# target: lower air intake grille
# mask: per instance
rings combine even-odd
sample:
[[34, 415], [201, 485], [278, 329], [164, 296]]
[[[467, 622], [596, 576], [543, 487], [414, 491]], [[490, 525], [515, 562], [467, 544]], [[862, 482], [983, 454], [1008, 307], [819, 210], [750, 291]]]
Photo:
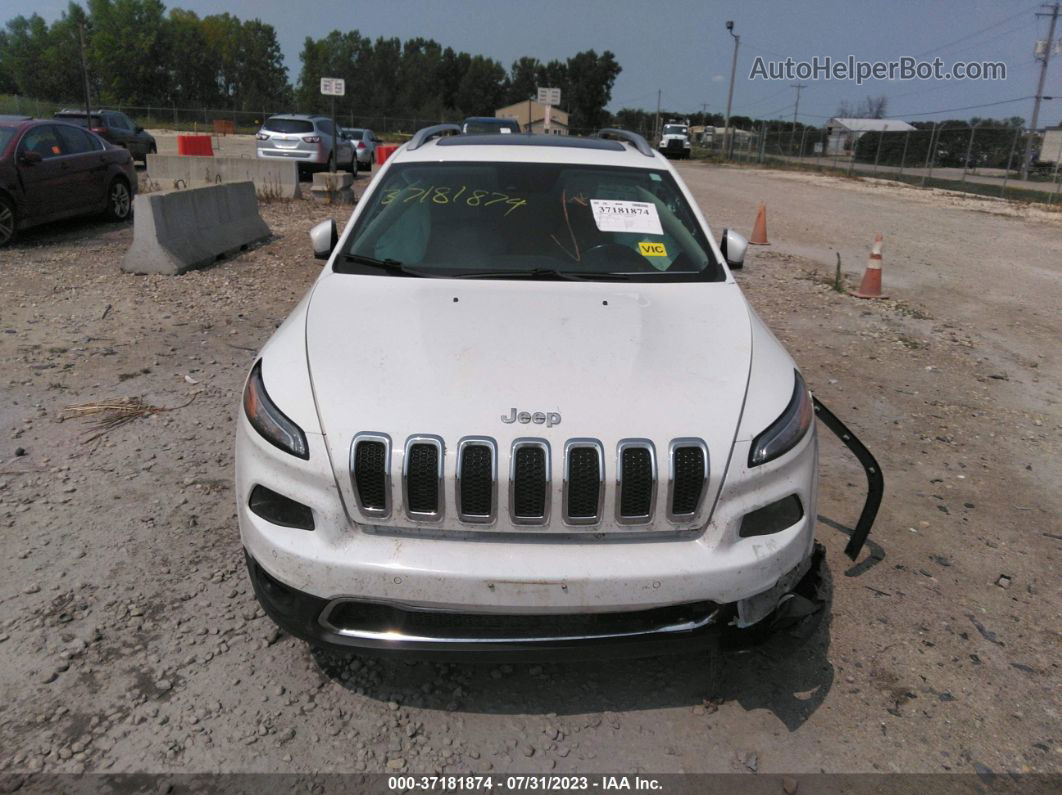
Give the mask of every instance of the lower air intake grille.
[[569, 519], [578, 520], [591, 520], [597, 518], [602, 477], [599, 452], [595, 447], [582, 446], [570, 448], [569, 452], [566, 514]]
[[407, 505], [410, 512], [418, 514], [436, 514], [439, 510], [439, 449], [436, 445], [427, 443], [414, 443], [408, 447], [408, 459], [406, 475]]
[[512, 482], [512, 490], [513, 514], [515, 518], [532, 520], [545, 518], [546, 512], [547, 484], [547, 457], [545, 448], [535, 445], [525, 445], [516, 448], [514, 455]]
[[493, 514], [493, 495], [494, 491], [493, 476], [493, 450], [488, 444], [468, 444], [461, 450], [460, 473], [460, 512], [463, 516], [490, 518]]
[[622, 475], [620, 505], [620, 516], [624, 518], [647, 517], [651, 514], [654, 483], [652, 455], [648, 447], [626, 447], [622, 449], [620, 462]]
[[673, 451], [673, 469], [674, 473], [672, 515], [679, 516], [694, 514], [698, 508], [705, 482], [706, 462], [704, 449], [698, 446], [676, 446]]
[[382, 441], [361, 441], [356, 444], [353, 463], [354, 478], [361, 506], [365, 509], [376, 511], [383, 511], [387, 509], [386, 490], [386, 444]]

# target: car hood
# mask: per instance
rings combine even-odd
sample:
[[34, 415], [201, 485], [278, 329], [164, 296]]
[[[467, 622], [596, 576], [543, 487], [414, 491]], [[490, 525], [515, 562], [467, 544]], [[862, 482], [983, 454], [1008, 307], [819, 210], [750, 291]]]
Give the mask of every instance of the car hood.
[[[611, 517], [617, 441], [627, 438], [648, 438], [656, 445], [662, 491], [666, 487], [668, 443], [678, 437], [699, 437], [708, 444], [711, 475], [697, 524], [706, 522], [726, 468], [743, 407], [751, 360], [751, 322], [746, 301], [734, 283], [629, 283], [423, 279], [332, 274], [318, 281], [308, 307], [306, 333], [307, 356], [316, 406], [340, 490], [355, 520], [348, 468], [351, 439], [358, 432], [386, 433], [393, 441], [392, 474], [401, 473], [402, 451], [407, 436], [430, 434], [444, 439], [448, 505], [452, 508], [456, 445], [463, 436], [488, 436], [498, 440], [500, 481], [505, 482], [510, 444], [518, 436], [547, 438], [553, 451], [553, 483], [561, 484], [563, 444], [569, 438], [588, 437], [600, 440], [605, 450], [606, 518]], [[559, 425], [504, 423], [515, 407], [517, 412], [556, 412], [562, 417]], [[399, 479], [395, 476], [392, 517], [377, 524], [405, 524]], [[459, 528], [453, 511], [448, 509], [441, 526]], [[502, 517], [507, 508], [505, 488], [498, 489]], [[657, 509], [657, 521], [665, 528], [664, 511]]]

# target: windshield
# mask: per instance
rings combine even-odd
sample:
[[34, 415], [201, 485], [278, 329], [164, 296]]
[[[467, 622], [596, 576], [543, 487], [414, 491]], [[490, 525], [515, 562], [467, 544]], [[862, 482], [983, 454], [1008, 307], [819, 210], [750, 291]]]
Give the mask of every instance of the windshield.
[[345, 128], [344, 132], [350, 140], [362, 140], [364, 131], [361, 129], [355, 129]]
[[665, 125], [663, 129], [663, 135], [686, 135], [688, 132], [688, 127], [681, 125]]
[[312, 121], [306, 120], [277, 118], [265, 120], [263, 127], [266, 131], [281, 133], [312, 133], [315, 129]]
[[371, 192], [349, 239], [345, 256], [335, 262], [337, 272], [381, 274], [381, 264], [393, 271], [400, 265], [419, 276], [464, 277], [495, 275], [509, 277], [574, 274], [578, 279], [620, 275], [632, 281], [685, 280], [722, 280], [723, 273], [693, 212], [669, 172], [661, 170], [556, 164], [456, 162], [395, 164], [387, 172], [384, 182]]
[[[55, 119], [82, 126], [85, 126], [85, 113], [59, 113], [54, 116]], [[94, 114], [91, 118], [91, 123], [92, 127], [102, 127], [103, 125], [100, 116]]]
[[479, 121], [469, 121], [464, 124], [464, 132], [467, 134], [479, 134], [502, 133], [519, 132], [519, 128], [517, 123], [513, 121], [501, 120], [483, 120]]

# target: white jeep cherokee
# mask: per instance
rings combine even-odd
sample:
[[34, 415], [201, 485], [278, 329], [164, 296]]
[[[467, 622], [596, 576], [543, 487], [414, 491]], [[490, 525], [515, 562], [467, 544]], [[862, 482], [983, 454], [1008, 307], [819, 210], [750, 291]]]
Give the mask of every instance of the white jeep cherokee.
[[[459, 127], [443, 125], [422, 131], [395, 153], [371, 183], [341, 236], [330, 221], [311, 232], [316, 254], [329, 260], [320, 277], [263, 349], [247, 380], [236, 440], [236, 488], [241, 535], [256, 594], [267, 613], [287, 631], [315, 643], [364, 650], [396, 650], [430, 654], [567, 655], [600, 647], [633, 655], [700, 646], [724, 629], [761, 623], [813, 568], [817, 445], [812, 397], [789, 355], [750, 307], [727, 267], [743, 259], [745, 241], [725, 231], [721, 252], [691, 194], [668, 162], [637, 135], [607, 129], [598, 138], [452, 135]], [[855, 556], [869, 528], [870, 500], [849, 551]]]

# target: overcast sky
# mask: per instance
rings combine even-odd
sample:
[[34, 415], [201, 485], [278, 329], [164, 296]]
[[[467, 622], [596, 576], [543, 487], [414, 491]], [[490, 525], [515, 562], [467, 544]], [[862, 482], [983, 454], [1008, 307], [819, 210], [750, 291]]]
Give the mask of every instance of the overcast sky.
[[[613, 50], [623, 69], [613, 91], [612, 111], [624, 106], [654, 109], [660, 88], [665, 109], [694, 113], [706, 102], [710, 111], [725, 111], [733, 41], [725, 29], [725, 21], [732, 18], [741, 40], [732, 112], [766, 118], [792, 118], [796, 82], [808, 84], [800, 99], [800, 121], [811, 124], [824, 123], [843, 99], [855, 103], [867, 95], [888, 95], [888, 116], [918, 120], [1019, 115], [1030, 121], [1039, 65], [1033, 56], [1034, 41], [1047, 35], [1048, 19], [1034, 17], [1041, 3], [1021, 0], [899, 0], [861, 3], [850, 0], [732, 2], [696, 0], [378, 0], [227, 0], [176, 0], [167, 4], [191, 9], [202, 15], [227, 11], [243, 18], [258, 17], [276, 27], [293, 82], [299, 76], [299, 52], [305, 36], [320, 37], [335, 29], [357, 29], [366, 36], [428, 37], [460, 50], [492, 56], [508, 66], [519, 56], [562, 59], [584, 49]], [[1002, 61], [1008, 66], [1006, 81], [889, 81], [785, 80], [772, 82], [748, 79], [755, 58], [809, 60], [815, 55], [875, 61], [908, 55], [929, 59], [939, 55], [949, 69], [955, 60]], [[1062, 55], [1053, 57], [1044, 92], [1059, 97], [1042, 105], [1040, 125], [1062, 123]], [[67, 6], [67, 0], [4, 0], [0, 19], [36, 11], [51, 21]], [[981, 108], [966, 107], [988, 103], [1007, 103]], [[1061, 19], [1055, 37], [1062, 37]]]

